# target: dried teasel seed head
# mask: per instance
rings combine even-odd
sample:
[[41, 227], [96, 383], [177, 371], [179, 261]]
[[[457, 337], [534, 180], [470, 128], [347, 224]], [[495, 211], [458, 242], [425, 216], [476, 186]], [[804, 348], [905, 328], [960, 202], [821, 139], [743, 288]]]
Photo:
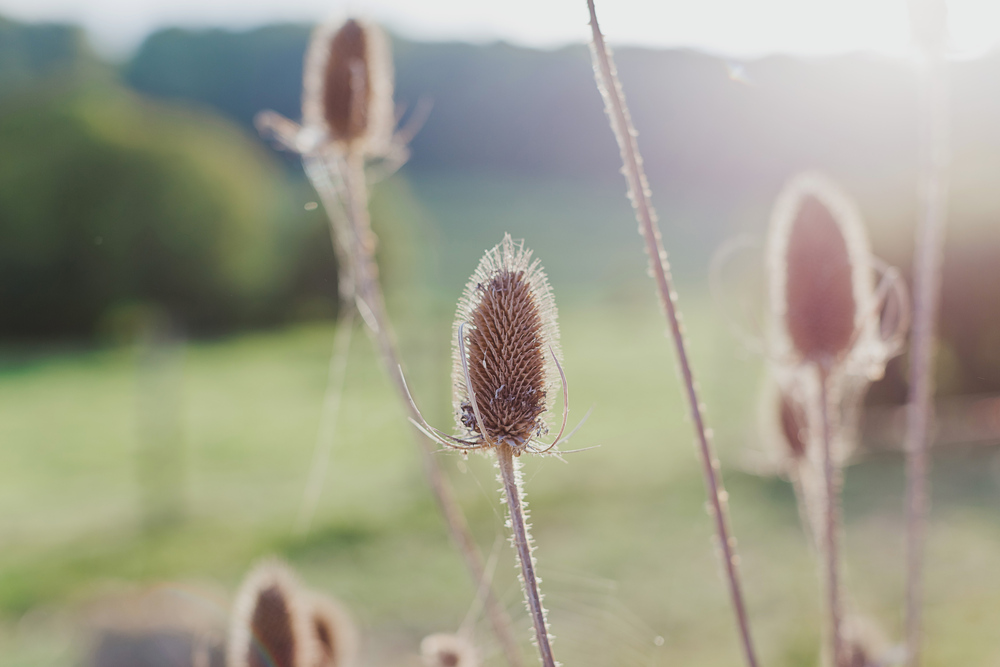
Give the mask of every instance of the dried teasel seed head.
[[317, 644], [311, 633], [308, 608], [304, 603], [303, 594], [295, 577], [289, 568], [278, 560], [269, 560], [255, 567], [245, 579], [236, 598], [231, 619], [227, 655], [228, 667], [312, 667], [316, 664]]
[[303, 91], [303, 123], [306, 128], [319, 131], [346, 152], [360, 151], [366, 154], [382, 154], [388, 150], [394, 124], [394, 113], [392, 97], [393, 77], [391, 58], [386, 37], [376, 25], [356, 19], [349, 19], [340, 24], [323, 24], [314, 31], [305, 60]]
[[[454, 330], [453, 403], [460, 435], [492, 444], [507, 443], [519, 454], [529, 441], [547, 432], [546, 416], [552, 406], [560, 376], [555, 359], [561, 360], [556, 307], [547, 279], [538, 261], [532, 259], [532, 253], [508, 234], [497, 246], [486, 253], [467, 285], [459, 303]], [[466, 387], [459, 336], [463, 342], [471, 387]], [[483, 423], [478, 422], [469, 392], [474, 394]]]
[[309, 611], [309, 616], [313, 635], [318, 645], [318, 656], [315, 663], [316, 667], [348, 667], [355, 663], [358, 651], [359, 634], [353, 621], [343, 606], [326, 596], [311, 591], [306, 598]]
[[426, 636], [421, 643], [421, 656], [426, 667], [479, 667], [480, 661], [476, 649], [470, 641], [458, 635], [441, 633]]
[[772, 327], [777, 348], [775, 357], [801, 362], [812, 362], [829, 368], [844, 360], [860, 341], [877, 338], [874, 310], [873, 275], [868, 239], [856, 208], [832, 181], [818, 174], [806, 173], [792, 179], [778, 198], [770, 225], [767, 255]]

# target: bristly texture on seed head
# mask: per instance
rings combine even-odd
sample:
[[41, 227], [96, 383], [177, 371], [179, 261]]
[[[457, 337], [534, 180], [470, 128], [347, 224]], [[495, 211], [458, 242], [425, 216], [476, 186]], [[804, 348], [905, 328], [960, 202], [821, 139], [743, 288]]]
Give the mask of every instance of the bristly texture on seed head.
[[874, 306], [873, 272], [868, 240], [860, 216], [852, 202], [828, 178], [807, 172], [792, 179], [778, 198], [770, 225], [767, 256], [772, 327], [777, 357], [795, 363], [810, 362], [830, 367], [844, 361], [860, 342], [877, 339], [877, 319]]
[[441, 633], [430, 635], [424, 638], [421, 644], [421, 656], [426, 667], [479, 667], [480, 661], [474, 645], [468, 640], [458, 635]]
[[304, 604], [300, 587], [292, 572], [281, 562], [273, 560], [264, 562], [253, 569], [245, 579], [236, 598], [230, 624], [230, 634], [227, 655], [228, 667], [314, 667], [317, 663], [316, 643], [312, 636], [308, 610]]
[[[553, 405], [560, 377], [555, 359], [561, 360], [556, 306], [547, 280], [538, 260], [532, 260], [532, 252], [506, 234], [501, 243], [486, 253], [467, 285], [458, 306], [454, 331], [453, 377], [454, 391], [453, 404], [460, 436], [491, 444], [507, 443], [518, 453], [533, 439], [545, 434], [548, 429], [546, 418]], [[458, 339], [462, 332], [471, 387], [467, 388]], [[470, 397], [470, 391], [474, 391], [477, 407], [484, 423], [479, 425]]]
[[376, 25], [356, 19], [349, 19], [340, 24], [323, 24], [314, 31], [305, 60], [303, 91], [303, 123], [306, 128], [318, 130], [346, 152], [358, 150], [366, 154], [381, 154], [388, 150], [394, 124], [392, 63], [387, 39]]
[[307, 593], [306, 599], [313, 636], [318, 645], [316, 667], [349, 667], [355, 664], [358, 652], [359, 634], [356, 626], [344, 607], [327, 596], [311, 591]]

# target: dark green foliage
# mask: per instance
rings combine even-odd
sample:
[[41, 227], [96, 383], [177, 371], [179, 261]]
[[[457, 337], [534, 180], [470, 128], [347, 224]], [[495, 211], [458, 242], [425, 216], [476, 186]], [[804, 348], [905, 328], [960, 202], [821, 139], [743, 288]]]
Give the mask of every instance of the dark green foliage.
[[[0, 248], [0, 335], [8, 338], [91, 334], [142, 304], [165, 310], [186, 332], [212, 332], [279, 319], [288, 311], [288, 303], [278, 303], [287, 285], [298, 280], [297, 255], [303, 242], [314, 244], [294, 218], [279, 226], [279, 213], [287, 218], [292, 209], [281, 177], [262, 149], [246, 141], [240, 132], [208, 116], [151, 104], [111, 86], [97, 86], [80, 91], [28, 96], [7, 102], [0, 112]], [[330, 266], [331, 254], [316, 260]]]
[[29, 84], [41, 77], [59, 74], [78, 69], [81, 65], [94, 64], [94, 59], [86, 43], [83, 31], [80, 27], [60, 24], [20, 24], [0, 17], [0, 97], [10, 93], [22, 85]]

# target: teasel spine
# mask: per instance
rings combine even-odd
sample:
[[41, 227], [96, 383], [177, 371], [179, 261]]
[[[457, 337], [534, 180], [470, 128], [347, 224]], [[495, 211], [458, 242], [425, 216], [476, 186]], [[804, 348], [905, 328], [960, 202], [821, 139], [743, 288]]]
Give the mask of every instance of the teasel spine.
[[730, 533], [725, 500], [727, 496], [719, 472], [720, 465], [713, 452], [685, 343], [666, 253], [657, 225], [649, 188], [636, 141], [636, 136], [609, 48], [605, 44], [598, 22], [594, 0], [587, 0], [593, 39], [591, 47], [595, 65], [595, 74], [621, 153], [628, 190], [639, 224], [639, 230], [644, 240], [662, 305], [668, 320], [682, 376], [684, 388], [696, 434], [702, 466], [732, 603], [737, 622], [744, 657], [749, 667], [757, 667], [757, 659], [751, 635], [738, 567], [738, 557], [735, 552], [735, 540]]
[[947, 218], [950, 152], [950, 97], [947, 64], [944, 54], [947, 38], [947, 10], [942, 0], [911, 0], [911, 20], [920, 57], [919, 70], [919, 138], [921, 149], [918, 190], [919, 209], [913, 266], [913, 318], [910, 342], [910, 371], [904, 448], [906, 453], [906, 577], [905, 622], [907, 665], [919, 667], [921, 652], [923, 587], [923, 564], [928, 503], [927, 485], [929, 436], [933, 420], [935, 323], [939, 306], [944, 237]]

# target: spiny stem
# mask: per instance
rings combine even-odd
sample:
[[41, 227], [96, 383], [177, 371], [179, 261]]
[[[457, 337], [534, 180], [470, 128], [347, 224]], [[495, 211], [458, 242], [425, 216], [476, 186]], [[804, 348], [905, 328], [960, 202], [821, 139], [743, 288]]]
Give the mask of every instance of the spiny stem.
[[[371, 233], [368, 206], [368, 194], [362, 156], [349, 154], [338, 166], [343, 185], [339, 198], [351, 230], [351, 249], [354, 287], [358, 309], [366, 323], [384, 370], [390, 378], [398, 396], [413, 418], [418, 419], [419, 415], [407, 397], [406, 385], [401, 374], [401, 361], [384, 302], [374, 255], [374, 238]], [[477, 588], [487, 581], [483, 559], [452, 489], [439, 464], [430, 441], [415, 429], [415, 440], [420, 448], [423, 472], [445, 521], [449, 534], [462, 556], [471, 578]], [[513, 631], [510, 618], [489, 584], [484, 603], [491, 626], [509, 665], [519, 667], [524, 665]], [[337, 206], [336, 193], [327, 188], [318, 187], [327, 209], [332, 215]]]
[[828, 609], [828, 631], [833, 667], [844, 667], [844, 653], [842, 627], [842, 605], [840, 585], [838, 535], [840, 526], [839, 513], [839, 488], [838, 471], [832, 452], [832, 442], [833, 436], [831, 423], [828, 390], [829, 377], [825, 369], [818, 369], [820, 387], [823, 477], [824, 481], [824, 522], [821, 555], [825, 562], [825, 585]]
[[345, 310], [338, 321], [328, 372], [327, 384], [320, 427], [318, 431], [309, 477], [303, 497], [297, 524], [298, 534], [306, 534], [310, 529], [326, 475], [331, 451], [335, 438], [354, 322], [354, 307], [350, 304], [341, 304]]
[[645, 243], [653, 274], [668, 321], [698, 442], [703, 471], [729, 586], [730, 595], [741, 637], [743, 651], [749, 667], [756, 667], [757, 662], [749, 628], [735, 553], [735, 538], [730, 537], [722, 479], [718, 473], [719, 464], [713, 452], [703, 417], [701, 405], [685, 345], [666, 254], [656, 222], [656, 216], [650, 198], [650, 192], [636, 141], [636, 136], [611, 56], [599, 27], [594, 0], [588, 0], [593, 40], [592, 47], [598, 86], [604, 97], [612, 128], [619, 145], [629, 192]]
[[921, 204], [913, 269], [914, 293], [913, 318], [910, 347], [910, 390], [908, 399], [905, 442], [907, 483], [906, 499], [907, 555], [905, 627], [908, 666], [919, 667], [921, 646], [923, 585], [922, 576], [928, 494], [927, 488], [929, 432], [933, 417], [932, 401], [934, 390], [933, 365], [935, 328], [940, 290], [943, 238], [947, 214], [949, 146], [948, 138], [949, 100], [946, 63], [939, 53], [927, 53], [921, 72], [921, 174], [919, 188]]
[[546, 667], [555, 667], [545, 619], [545, 611], [542, 604], [532, 557], [532, 550], [522, 507], [521, 490], [515, 469], [512, 447], [500, 442], [496, 447], [497, 456], [510, 516], [514, 540], [521, 568], [525, 594], [532, 617], [542, 664]]

